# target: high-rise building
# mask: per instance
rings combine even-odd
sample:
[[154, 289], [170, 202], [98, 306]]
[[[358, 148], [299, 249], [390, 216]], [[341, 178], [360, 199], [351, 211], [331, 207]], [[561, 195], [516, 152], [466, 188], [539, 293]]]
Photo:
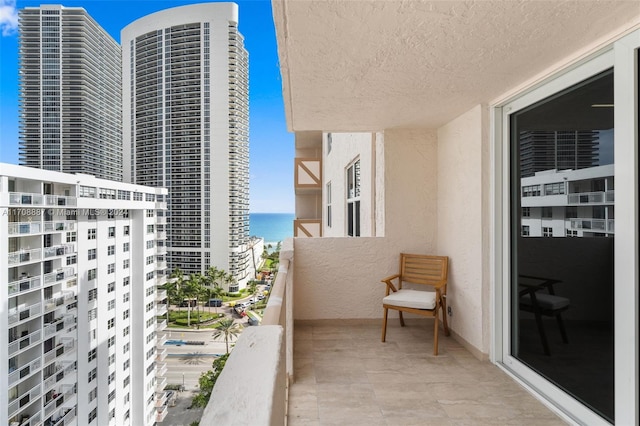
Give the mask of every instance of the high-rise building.
[[528, 130], [520, 132], [520, 172], [522, 177], [534, 176], [536, 172], [551, 170], [577, 170], [598, 165], [599, 143], [599, 132], [592, 130]]
[[199, 272], [214, 266], [233, 274], [240, 286], [252, 277], [251, 244], [249, 240], [248, 199], [248, 55], [244, 47], [243, 37], [238, 31], [238, 5], [231, 3], [206, 3], [173, 8], [152, 14], [133, 22], [121, 31], [123, 59], [123, 127], [125, 180], [139, 184], [168, 188], [168, 218], [167, 223], [168, 261], [170, 269], [179, 267], [186, 273]]
[[166, 283], [164, 233], [162, 232], [165, 190], [100, 179], [87, 175], [62, 173], [0, 163], [0, 282], [6, 283], [0, 301], [5, 308], [0, 314], [0, 329], [6, 330], [0, 349], [0, 362], [9, 370], [0, 375], [0, 416], [5, 424], [126, 425], [150, 425], [166, 416], [166, 406], [159, 405], [166, 380], [163, 376], [165, 351], [155, 349], [166, 341], [162, 332], [167, 323], [158, 323], [156, 317], [166, 312], [166, 304], [157, 304], [167, 293], [157, 287]]
[[54, 5], [44, 5], [39, 7], [27, 7], [19, 11], [20, 23], [19, 44], [20, 66], [20, 164], [37, 168], [73, 173], [78, 172], [91, 174], [99, 178], [122, 181], [121, 76], [121, 50], [117, 42], [89, 16], [83, 8]]

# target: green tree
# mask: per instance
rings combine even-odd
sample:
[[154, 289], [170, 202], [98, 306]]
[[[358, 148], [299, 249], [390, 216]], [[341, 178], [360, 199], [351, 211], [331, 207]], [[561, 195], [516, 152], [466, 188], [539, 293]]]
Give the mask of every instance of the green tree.
[[252, 303], [254, 310], [255, 308], [256, 298], [258, 291], [258, 283], [254, 280], [249, 281], [249, 282], [247, 287], [250, 293], [253, 297], [253, 301]]
[[182, 289], [184, 281], [184, 274], [179, 268], [175, 268], [173, 272], [170, 274], [169, 279], [166, 285], [167, 294], [169, 303], [179, 305], [183, 298]]
[[229, 342], [232, 337], [236, 337], [240, 334], [242, 330], [240, 325], [234, 322], [233, 318], [225, 318], [219, 321], [213, 334], [213, 339], [218, 339], [224, 337], [225, 342], [226, 346], [226, 353], [229, 354]]
[[202, 373], [199, 379], [199, 392], [192, 400], [191, 407], [205, 407], [209, 400], [213, 389], [217, 381], [217, 380], [223, 369], [229, 356], [229, 352], [214, 360], [212, 364], [212, 370]]
[[[190, 321], [192, 308], [191, 303], [191, 299], [197, 299], [197, 295], [201, 290], [200, 280], [197, 274], [191, 274], [187, 280], [183, 284], [183, 293], [185, 297], [188, 301], [187, 314], [187, 326], [190, 327]], [[199, 310], [198, 313], [199, 316]]]

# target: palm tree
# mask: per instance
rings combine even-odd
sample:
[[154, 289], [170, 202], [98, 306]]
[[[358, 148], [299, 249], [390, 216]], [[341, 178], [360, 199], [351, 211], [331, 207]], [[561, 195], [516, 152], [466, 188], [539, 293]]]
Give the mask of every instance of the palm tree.
[[252, 303], [254, 310], [255, 308], [256, 296], [258, 292], [258, 283], [254, 280], [253, 280], [249, 282], [247, 287], [248, 287], [249, 292], [251, 293], [253, 297], [253, 301]]
[[187, 325], [189, 328], [190, 324], [191, 300], [198, 294], [200, 285], [197, 277], [195, 274], [191, 274], [188, 280], [185, 281], [183, 287], [183, 293], [185, 297], [188, 302], [187, 316]]
[[226, 353], [229, 354], [229, 341], [231, 337], [235, 337], [240, 334], [242, 330], [240, 325], [234, 322], [233, 318], [224, 318], [217, 323], [216, 329], [213, 334], [213, 339], [218, 339], [224, 336], [226, 347]]

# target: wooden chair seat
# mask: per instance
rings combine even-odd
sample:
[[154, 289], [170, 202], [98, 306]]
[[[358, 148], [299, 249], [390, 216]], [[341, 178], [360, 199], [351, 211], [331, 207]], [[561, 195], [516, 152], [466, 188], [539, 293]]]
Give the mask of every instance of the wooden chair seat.
[[[383, 302], [384, 315], [382, 333], [382, 343], [386, 338], [387, 318], [389, 309], [398, 310], [401, 326], [404, 326], [403, 312], [411, 313], [434, 318], [434, 355], [438, 355], [438, 341], [439, 313], [442, 312], [442, 320], [445, 336], [450, 334], [448, 327], [446, 315], [446, 291], [448, 271], [448, 257], [401, 253], [400, 260], [399, 273], [385, 278], [381, 281], [386, 284], [386, 292]], [[403, 288], [403, 284], [409, 283], [427, 286], [427, 290], [418, 290], [410, 288]]]

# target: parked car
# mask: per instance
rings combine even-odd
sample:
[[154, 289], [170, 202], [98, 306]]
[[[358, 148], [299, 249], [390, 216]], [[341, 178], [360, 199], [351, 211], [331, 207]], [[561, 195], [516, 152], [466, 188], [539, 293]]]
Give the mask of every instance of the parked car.
[[195, 307], [197, 304], [197, 300], [195, 299], [185, 299], [180, 303], [180, 307], [190, 307], [188, 306]]
[[206, 302], [204, 306], [209, 307], [221, 307], [222, 305], [222, 301], [221, 299], [217, 299], [213, 298], [215, 299], [210, 299]]

